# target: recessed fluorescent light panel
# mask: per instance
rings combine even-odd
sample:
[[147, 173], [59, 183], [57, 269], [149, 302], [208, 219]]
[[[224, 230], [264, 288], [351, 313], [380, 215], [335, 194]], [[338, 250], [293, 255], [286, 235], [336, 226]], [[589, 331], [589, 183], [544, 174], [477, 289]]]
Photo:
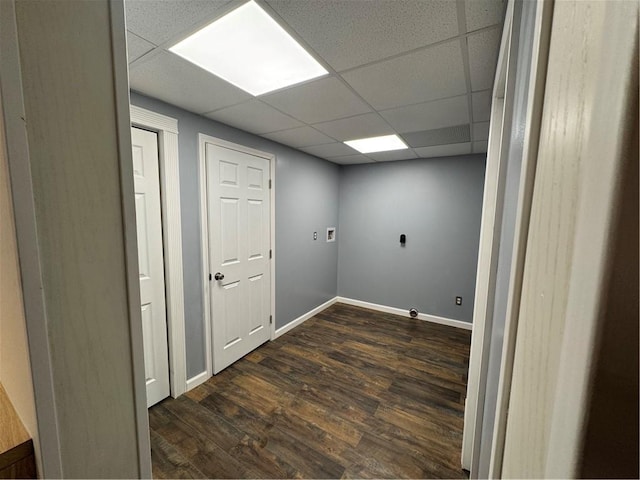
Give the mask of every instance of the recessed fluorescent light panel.
[[253, 1], [249, 1], [173, 46], [169, 50], [191, 62], [255, 96], [321, 76], [329, 73], [267, 13]]
[[396, 135], [387, 135], [385, 136], [381, 136], [347, 141], [343, 142], [363, 154], [377, 152], [390, 151], [395, 150], [406, 149], [409, 147]]

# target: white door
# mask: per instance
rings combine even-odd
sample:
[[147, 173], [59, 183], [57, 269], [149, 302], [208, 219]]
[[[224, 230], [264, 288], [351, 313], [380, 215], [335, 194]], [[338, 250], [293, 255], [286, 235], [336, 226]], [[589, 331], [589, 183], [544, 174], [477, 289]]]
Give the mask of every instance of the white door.
[[157, 134], [137, 128], [132, 128], [133, 163], [139, 264], [141, 303], [147, 399], [148, 407], [170, 395], [165, 298], [164, 269], [162, 234]]
[[270, 164], [268, 159], [208, 143], [205, 150], [207, 181], [207, 204], [210, 278], [209, 285], [210, 290], [213, 345], [213, 372], [217, 373], [270, 339], [270, 191], [269, 193]]

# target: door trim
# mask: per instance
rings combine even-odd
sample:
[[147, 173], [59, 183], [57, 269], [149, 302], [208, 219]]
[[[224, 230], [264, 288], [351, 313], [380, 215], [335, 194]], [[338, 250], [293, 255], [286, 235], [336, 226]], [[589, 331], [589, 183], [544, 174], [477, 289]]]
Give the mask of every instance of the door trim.
[[178, 140], [178, 120], [136, 106], [130, 105], [132, 127], [139, 127], [156, 132], [158, 136], [158, 154], [160, 181], [164, 261], [166, 313], [168, 337], [170, 393], [175, 398], [187, 391], [186, 366], [186, 353], [183, 275], [179, 169]]
[[533, 34], [531, 64], [527, 102], [526, 124], [524, 134], [522, 165], [513, 246], [513, 254], [510, 275], [500, 372], [497, 396], [493, 435], [490, 457], [489, 478], [502, 478], [502, 460], [506, 431], [508, 405], [510, 394], [520, 303], [530, 217], [541, 124], [548, 56], [554, 0], [538, 3], [536, 8]]
[[499, 245], [506, 171], [506, 157], [508, 153], [508, 125], [510, 125], [513, 100], [513, 75], [515, 68], [515, 52], [512, 48], [514, 1], [509, 1], [507, 5], [496, 72], [493, 86], [488, 149], [487, 154], [481, 225], [479, 243], [473, 318], [473, 329], [470, 351], [467, 392], [465, 403], [463, 436], [461, 454], [461, 463], [463, 468], [470, 471], [471, 478], [477, 476], [477, 468], [479, 460], [479, 444], [483, 415], [488, 363], [488, 345], [490, 341], [498, 261], [497, 249]]
[[[60, 435], [53, 375], [52, 356], [49, 341], [48, 318], [44, 297], [41, 252], [38, 240], [36, 214], [30, 167], [29, 143], [24, 122], [25, 114], [23, 85], [14, 0], [0, 2], [0, 73], [2, 85], [0, 107], [0, 114], [4, 115], [5, 141], [12, 206], [14, 211], [16, 245], [18, 250], [23, 304], [27, 334], [38, 429], [35, 455], [39, 474], [44, 478], [64, 478]], [[139, 402], [136, 397], [136, 412], [140, 413]], [[149, 455], [149, 473], [151, 473], [151, 464]], [[139, 445], [144, 444], [143, 439], [139, 439]]]
[[210, 307], [211, 303], [209, 285], [208, 216], [206, 190], [206, 144], [211, 144], [263, 158], [269, 161], [271, 187], [270, 188], [270, 248], [272, 253], [271, 257], [270, 280], [270, 313], [272, 320], [270, 327], [270, 340], [274, 340], [276, 336], [275, 285], [275, 261], [276, 257], [275, 238], [275, 193], [276, 183], [275, 174], [276, 158], [275, 154], [258, 150], [208, 135], [199, 133], [198, 138], [199, 151], [198, 162], [199, 191], [200, 203], [200, 217], [202, 264], [203, 317], [205, 332], [206, 375], [202, 372], [189, 380], [190, 387], [194, 387], [204, 382], [213, 375], [212, 329]]

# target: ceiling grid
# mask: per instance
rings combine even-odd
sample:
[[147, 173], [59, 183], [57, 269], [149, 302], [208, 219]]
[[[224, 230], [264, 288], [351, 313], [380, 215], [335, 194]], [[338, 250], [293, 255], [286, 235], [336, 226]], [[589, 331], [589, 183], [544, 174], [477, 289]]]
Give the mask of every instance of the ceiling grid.
[[[372, 112], [361, 113], [309, 125], [337, 142], [342, 142], [356, 138], [361, 138], [365, 136], [374, 136], [395, 133], [394, 129], [385, 120], [373, 107], [346, 82], [342, 76], [338, 74], [328, 62], [324, 61], [322, 63], [326, 70], [336, 78], [356, 97], [364, 104], [370, 108]], [[356, 135], [351, 138], [339, 138], [335, 135], [319, 127], [324, 124], [326, 129], [328, 123], [343, 121], [343, 122], [362, 117], [366, 115], [376, 115], [380, 121], [387, 127], [387, 131], [380, 131], [375, 133], [369, 132], [360, 136]], [[349, 154], [335, 157], [332, 158], [334, 162], [344, 163], [354, 160], [354, 157], [358, 158], [364, 162], [373, 162], [375, 160], [369, 156], [357, 153], [351, 148]], [[322, 57], [302, 38], [296, 32], [295, 36], [308, 51], [312, 52], [316, 58], [322, 59]], [[268, 11], [279, 20], [281, 25], [287, 25], [286, 21], [272, 8], [269, 5]], [[409, 148], [411, 155], [414, 152]], [[306, 147], [314, 147], [312, 144]], [[328, 158], [326, 155], [322, 158]]]
[[[245, 0], [127, 0], [126, 6], [131, 89], [215, 120], [290, 146], [339, 164], [365, 163], [486, 152], [492, 83], [496, 66], [505, 5], [504, 0], [257, 0], [258, 4], [290, 34], [328, 71], [326, 75], [255, 97], [168, 51], [175, 43], [243, 4]], [[342, 142], [346, 140], [392, 134], [398, 134], [410, 148], [406, 150], [361, 154]]]
[[[467, 104], [469, 116], [469, 124], [473, 126], [474, 118], [473, 112], [472, 93], [471, 78], [469, 61], [468, 38], [469, 37], [465, 36], [460, 39], [463, 56], [463, 63], [465, 74], [465, 80], [467, 91]], [[460, 31], [467, 31], [466, 8], [464, 0], [456, 0], [458, 16], [458, 23]], [[473, 144], [471, 144], [469, 153], [470, 153], [473, 148]]]

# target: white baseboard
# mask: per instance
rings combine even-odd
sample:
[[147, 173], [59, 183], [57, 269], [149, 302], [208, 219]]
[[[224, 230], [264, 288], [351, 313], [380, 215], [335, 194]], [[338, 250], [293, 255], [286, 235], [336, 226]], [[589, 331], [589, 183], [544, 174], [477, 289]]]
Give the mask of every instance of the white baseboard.
[[186, 385], [186, 391], [189, 391], [203, 383], [209, 379], [212, 375], [207, 371], [205, 371], [187, 380]]
[[275, 333], [274, 339], [284, 334], [303, 323], [305, 321], [329, 307], [335, 303], [336, 303], [338, 297], [335, 297], [318, 306], [306, 313], [276, 330]]
[[[276, 330], [274, 339], [278, 338], [317, 314], [336, 303], [341, 303], [360, 307], [382, 312], [408, 317], [410, 312], [399, 308], [381, 305], [349, 298], [336, 296]], [[417, 318], [424, 321], [460, 328], [468, 330], [472, 330], [472, 324], [457, 320], [420, 313]], [[193, 389], [208, 380], [212, 375], [207, 371], [205, 371], [187, 380], [186, 385], [186, 391]]]
[[[381, 305], [343, 297], [336, 297], [335, 302], [351, 305], [387, 313], [399, 315], [407, 317], [410, 316], [408, 310], [404, 310], [399, 308]], [[427, 314], [419, 313], [417, 317], [418, 319], [429, 322], [468, 330], [472, 330], [472, 324], [467, 322]]]

